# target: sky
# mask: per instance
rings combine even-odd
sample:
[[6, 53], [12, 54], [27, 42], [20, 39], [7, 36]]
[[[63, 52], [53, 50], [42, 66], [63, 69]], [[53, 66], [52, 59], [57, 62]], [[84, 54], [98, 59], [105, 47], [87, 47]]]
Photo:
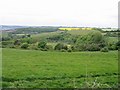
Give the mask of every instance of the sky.
[[118, 25], [118, 1], [120, 0], [0, 0], [0, 25], [22, 25], [27, 26], [25, 25], [32, 26], [70, 26], [87, 27], [117, 27]]

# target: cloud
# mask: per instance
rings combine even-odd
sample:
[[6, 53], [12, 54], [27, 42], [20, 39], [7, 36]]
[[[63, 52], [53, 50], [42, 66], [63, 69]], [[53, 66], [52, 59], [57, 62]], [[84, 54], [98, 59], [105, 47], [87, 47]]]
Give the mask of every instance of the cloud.
[[87, 26], [106, 27], [117, 27], [117, 8], [118, 0], [2, 0], [0, 4], [0, 20], [1, 20], [0, 24], [19, 25], [56, 25], [60, 26], [62, 25], [73, 26]]

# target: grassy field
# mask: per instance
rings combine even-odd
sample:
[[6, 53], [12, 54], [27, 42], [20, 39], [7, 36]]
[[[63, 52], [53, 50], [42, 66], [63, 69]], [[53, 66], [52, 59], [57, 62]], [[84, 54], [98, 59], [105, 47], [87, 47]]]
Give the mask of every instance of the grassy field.
[[[32, 38], [39, 38], [50, 37], [55, 35], [59, 35], [62, 31], [57, 31], [55, 32], [50, 32], [42, 33], [34, 35], [32, 35]], [[72, 35], [87, 35], [89, 33], [94, 32], [98, 32], [100, 31], [90, 30], [77, 30], [73, 31], [75, 30], [71, 30], [66, 32]]]
[[21, 88], [49, 88], [61, 88], [70, 87], [75, 88], [90, 87], [94, 88], [95, 87], [106, 88], [111, 87], [115, 87], [117, 86], [118, 78], [118, 60], [117, 51], [111, 51], [106, 53], [102, 52], [54, 52], [46, 52], [31, 50], [8, 49], [7, 49], [3, 49], [3, 88], [7, 87], [12, 88], [12, 87], [16, 88], [20, 87]]
[[77, 30], [75, 31], [73, 30], [67, 32], [70, 33], [72, 35], [86, 35], [90, 33], [100, 32], [96, 30]]
[[50, 37], [55, 35], [59, 35], [61, 31], [57, 31], [53, 32], [47, 32], [38, 34], [32, 35], [32, 38], [39, 38]]

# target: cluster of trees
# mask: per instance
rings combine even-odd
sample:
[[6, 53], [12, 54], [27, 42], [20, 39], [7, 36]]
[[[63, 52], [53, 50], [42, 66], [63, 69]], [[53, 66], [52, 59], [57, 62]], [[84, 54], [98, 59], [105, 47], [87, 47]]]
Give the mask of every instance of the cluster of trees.
[[54, 35], [51, 37], [45, 38], [48, 40], [46, 41], [53, 42], [61, 42], [65, 43], [74, 44], [77, 38], [76, 36], [70, 34], [65, 31], [58, 34], [59, 35]]
[[[70, 51], [100, 51], [104, 52], [110, 50], [118, 50], [120, 45], [120, 41], [112, 43], [108, 42], [105, 37], [100, 33], [102, 32], [92, 32], [86, 35], [83, 35], [73, 36], [70, 34], [66, 32], [63, 32], [58, 35], [54, 35], [51, 37], [49, 37], [44, 40], [43, 39], [39, 40], [35, 40], [32, 38], [30, 34], [25, 34], [25, 36], [24, 37], [15, 39], [15, 38], [11, 40], [9, 39], [2, 39], [2, 47], [5, 48], [3, 47], [17, 48], [28, 49], [32, 49], [46, 51], [51, 50], [51, 51], [53, 50], [65, 52], [64, 51], [72, 52]], [[48, 46], [47, 42], [54, 42], [54, 40], [57, 44], [55, 46], [49, 45]]]
[[104, 38], [100, 32], [92, 32], [94, 33], [90, 33], [87, 35], [83, 36], [79, 36], [76, 41], [75, 48], [80, 51], [99, 51], [100, 49], [105, 47], [106, 45], [105, 39]]
[[53, 32], [58, 30], [58, 27], [30, 27], [28, 28], [19, 28], [17, 29], [13, 32], [10, 33], [14, 34], [34, 34], [46, 32]]

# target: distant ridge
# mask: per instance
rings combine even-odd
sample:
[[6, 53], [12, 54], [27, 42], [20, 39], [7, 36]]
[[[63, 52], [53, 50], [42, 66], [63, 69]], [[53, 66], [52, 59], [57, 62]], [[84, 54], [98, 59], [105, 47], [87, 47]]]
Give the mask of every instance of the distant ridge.
[[23, 26], [11, 25], [0, 25], [0, 30], [13, 30], [19, 28], [27, 28], [29, 26]]

